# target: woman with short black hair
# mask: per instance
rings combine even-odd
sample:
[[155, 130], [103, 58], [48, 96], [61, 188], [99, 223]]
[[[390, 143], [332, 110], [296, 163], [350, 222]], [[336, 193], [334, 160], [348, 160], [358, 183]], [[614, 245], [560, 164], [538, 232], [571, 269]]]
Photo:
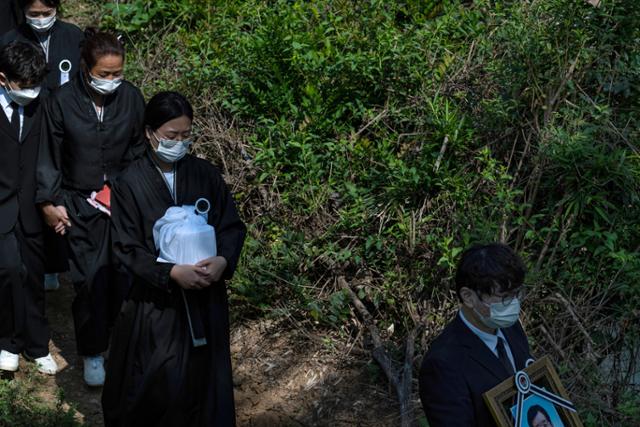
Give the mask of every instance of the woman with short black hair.
[[45, 54], [49, 71], [44, 83], [43, 97], [74, 77], [80, 71], [80, 45], [84, 37], [82, 30], [75, 25], [58, 19], [61, 0], [17, 0], [17, 6], [23, 15], [24, 22], [14, 29], [5, 34], [0, 40], [0, 46], [15, 40], [28, 41], [40, 46]]
[[110, 328], [120, 307], [123, 296], [128, 291], [128, 276], [116, 265], [112, 256], [109, 208], [109, 186], [122, 170], [144, 152], [143, 133], [144, 102], [141, 91], [124, 79], [125, 48], [115, 35], [90, 29], [84, 42], [81, 55], [81, 71], [70, 83], [61, 87], [50, 96], [48, 108], [48, 144], [42, 145], [39, 170], [41, 185], [37, 198], [47, 224], [59, 233], [67, 235], [70, 253], [71, 278], [77, 295], [72, 305], [78, 352], [84, 359], [84, 380], [90, 386], [101, 386], [104, 381], [104, 362], [102, 354], [108, 347]]
[[[244, 240], [246, 229], [236, 210], [234, 201], [218, 169], [205, 160], [187, 154], [191, 143], [192, 108], [183, 96], [174, 92], [161, 92], [149, 101], [145, 114], [145, 133], [148, 145], [146, 154], [127, 168], [114, 184], [113, 199], [114, 250], [118, 258], [134, 275], [133, 288], [123, 307], [114, 330], [102, 402], [106, 426], [208, 426], [225, 427], [235, 425], [230, 353], [228, 307], [225, 283], [234, 273]], [[196, 204], [201, 197], [209, 200], [208, 224], [215, 229], [215, 239], [211, 243], [218, 255], [193, 263], [196, 265], [159, 262], [153, 232], [154, 226], [170, 207]], [[200, 325], [203, 335], [196, 335], [196, 325]]]

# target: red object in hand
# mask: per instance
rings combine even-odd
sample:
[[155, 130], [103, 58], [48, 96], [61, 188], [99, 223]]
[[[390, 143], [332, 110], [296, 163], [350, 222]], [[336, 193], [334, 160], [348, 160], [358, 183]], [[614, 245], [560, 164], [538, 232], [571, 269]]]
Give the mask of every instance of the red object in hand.
[[96, 195], [95, 200], [97, 201], [108, 209], [110, 209], [110, 204], [111, 192], [110, 188], [106, 183], [103, 187], [103, 189], [99, 191]]

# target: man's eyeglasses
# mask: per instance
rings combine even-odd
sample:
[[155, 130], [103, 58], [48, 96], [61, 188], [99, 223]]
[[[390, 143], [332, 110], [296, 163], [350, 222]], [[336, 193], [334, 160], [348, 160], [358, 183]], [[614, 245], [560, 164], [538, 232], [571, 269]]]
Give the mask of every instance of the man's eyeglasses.
[[517, 288], [518, 289], [500, 294], [501, 295], [495, 294], [491, 296], [497, 297], [501, 299], [502, 304], [506, 306], [510, 304], [517, 298], [521, 303], [526, 297], [526, 291], [524, 287]]
[[516, 297], [521, 303], [526, 296], [526, 292], [524, 288], [520, 288], [516, 290], [508, 293], [507, 293], [502, 296], [502, 303], [503, 305], [507, 305], [511, 304]]

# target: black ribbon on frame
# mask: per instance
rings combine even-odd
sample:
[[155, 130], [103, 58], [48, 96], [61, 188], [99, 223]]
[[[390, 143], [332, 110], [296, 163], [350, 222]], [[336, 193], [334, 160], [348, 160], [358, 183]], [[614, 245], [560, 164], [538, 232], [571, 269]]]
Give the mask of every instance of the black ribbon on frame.
[[554, 404], [564, 408], [572, 412], [577, 412], [574, 404], [570, 401], [532, 383], [527, 373], [523, 371], [518, 371], [514, 377], [516, 387], [518, 391], [515, 422], [514, 427], [527, 427], [522, 425], [523, 417], [523, 405], [525, 397], [530, 394], [536, 395]]

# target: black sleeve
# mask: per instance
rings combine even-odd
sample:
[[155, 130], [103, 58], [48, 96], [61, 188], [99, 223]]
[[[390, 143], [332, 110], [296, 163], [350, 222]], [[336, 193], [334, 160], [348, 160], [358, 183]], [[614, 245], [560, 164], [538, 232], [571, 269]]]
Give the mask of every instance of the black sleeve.
[[[3, 24], [0, 24], [0, 48], [4, 47], [7, 44], [11, 41], [15, 39], [15, 37], [13, 33], [13, 31], [9, 30], [7, 32], [6, 28], [2, 28]], [[0, 14], [4, 13], [1, 9]]]
[[38, 183], [38, 187], [36, 195], [36, 203], [41, 203], [50, 202], [58, 205], [62, 203], [60, 192], [62, 177], [62, 156], [61, 154], [64, 137], [64, 128], [63, 117], [59, 105], [53, 98], [49, 98], [49, 102], [44, 102], [45, 118], [45, 127], [39, 149], [37, 175]]
[[135, 275], [144, 280], [147, 284], [168, 292], [171, 290], [170, 272], [174, 264], [156, 262], [157, 256], [145, 246], [144, 227], [141, 211], [136, 203], [136, 199], [128, 185], [120, 180], [116, 180], [112, 187], [111, 201], [113, 248], [116, 257]]
[[238, 215], [232, 195], [219, 172], [213, 167], [213, 178], [215, 185], [215, 193], [212, 198], [212, 209], [215, 213], [215, 217], [211, 219], [216, 233], [217, 251], [217, 256], [223, 256], [227, 261], [228, 265], [223, 275], [223, 279], [228, 280], [233, 276], [239, 260], [246, 233], [246, 227]]
[[143, 96], [139, 89], [134, 87], [134, 95], [132, 101], [131, 111], [133, 112], [131, 119], [135, 121], [134, 128], [127, 150], [125, 154], [124, 163], [125, 166], [131, 163], [142, 156], [145, 151], [146, 143], [144, 132], [144, 118], [145, 104]]
[[[16, 0], [4, 0], [0, 2], [0, 36], [5, 35], [16, 28], [21, 22], [22, 14], [17, 4]], [[3, 37], [0, 43], [3, 46], [15, 38], [9, 38]], [[16, 37], [14, 33], [12, 37]]]
[[422, 405], [430, 427], [467, 427], [476, 425], [474, 417], [474, 409], [472, 400], [467, 387], [456, 368], [450, 363], [433, 358], [424, 359], [419, 375], [419, 392]]

